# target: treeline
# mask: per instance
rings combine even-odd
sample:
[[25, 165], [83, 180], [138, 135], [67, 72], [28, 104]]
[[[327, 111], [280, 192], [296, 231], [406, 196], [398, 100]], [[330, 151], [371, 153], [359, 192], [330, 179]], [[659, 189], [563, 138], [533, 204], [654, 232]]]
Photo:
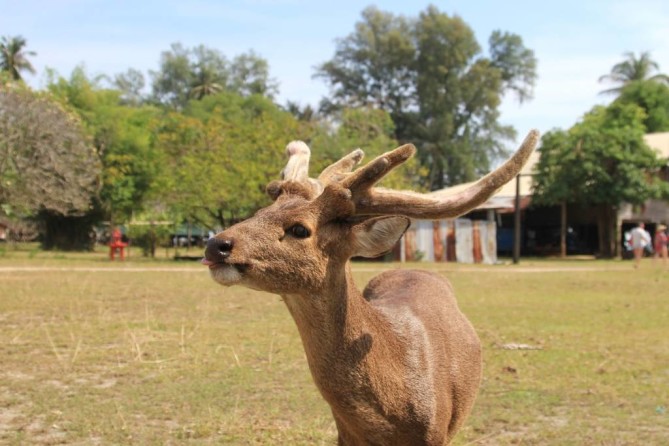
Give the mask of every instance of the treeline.
[[[67, 77], [49, 70], [45, 91], [33, 91], [21, 82], [21, 71], [33, 71], [25, 38], [2, 38], [0, 51], [0, 219], [19, 231], [27, 221], [37, 222], [45, 248], [80, 249], [92, 247], [91, 229], [102, 222], [154, 221], [189, 222], [209, 228], [223, 227], [267, 204], [263, 187], [278, 175], [284, 161], [283, 149], [290, 140], [303, 139], [314, 149], [313, 171], [360, 146], [370, 158], [409, 141], [418, 147], [418, 156], [398, 175], [393, 175], [391, 187], [432, 190], [475, 179], [490, 170], [491, 164], [506, 156], [505, 145], [516, 137], [515, 130], [500, 121], [499, 105], [505, 95], [514, 95], [520, 102], [531, 100], [536, 77], [537, 58], [518, 35], [504, 31], [492, 32], [484, 49], [464, 20], [431, 6], [412, 18], [367, 7], [350, 34], [337, 41], [333, 57], [316, 68], [314, 76], [323, 79], [331, 89], [318, 106], [276, 102], [280, 84], [271, 77], [267, 61], [253, 52], [230, 56], [204, 45], [188, 48], [176, 43], [160, 55], [158, 67], [147, 76], [134, 69], [116, 75], [92, 77], [79, 67]], [[639, 82], [623, 83], [618, 92], [642, 111], [625, 113], [639, 119], [641, 128], [663, 129], [669, 120], [662, 112], [667, 94], [662, 79], [649, 86], [643, 77]], [[543, 184], [545, 202], [565, 199], [561, 192], [552, 192]], [[570, 150], [580, 141], [577, 136], [559, 142]], [[610, 80], [621, 82], [621, 73], [613, 69]], [[550, 134], [551, 145], [560, 135]]]
[[3, 70], [5, 76], [0, 97], [0, 124], [3, 128], [0, 144], [0, 198], [4, 220], [39, 222], [45, 248], [76, 249], [91, 247], [91, 228], [104, 220], [116, 224], [132, 221], [189, 221], [212, 229], [248, 215], [267, 203], [263, 187], [278, 175], [284, 161], [283, 149], [290, 140], [303, 139], [315, 149], [314, 170], [360, 146], [370, 158], [409, 140], [419, 147], [419, 157], [394, 179], [393, 188], [432, 189], [471, 179], [489, 169], [490, 163], [503, 154], [504, 141], [516, 136], [512, 128], [500, 125], [498, 107], [505, 92], [516, 92], [522, 100], [531, 97], [536, 63], [533, 53], [524, 47], [519, 36], [500, 31], [492, 34], [486, 55], [468, 24], [431, 6], [416, 17], [397, 16], [371, 7], [364, 10], [352, 33], [338, 42], [334, 57], [317, 68], [316, 74], [331, 86], [331, 94], [315, 109], [290, 102], [282, 105], [276, 102], [279, 84], [271, 78], [267, 61], [252, 52], [231, 57], [204, 45], [188, 49], [177, 43], [160, 55], [158, 70], [149, 73], [149, 86], [142, 72], [132, 69], [120, 74], [92, 78], [80, 67], [67, 78], [51, 70], [45, 91], [32, 91], [20, 82], [20, 71], [32, 69], [25, 39], [3, 39]]
[[[0, 196], [5, 219], [18, 225], [27, 218], [39, 222], [44, 248], [77, 249], [92, 247], [91, 228], [102, 221], [120, 224], [133, 220], [152, 221], [188, 221], [210, 228], [224, 227], [231, 220], [247, 216], [267, 203], [263, 187], [277, 177], [284, 163], [284, 146], [292, 139], [303, 139], [319, 149], [315, 169], [358, 146], [364, 147], [370, 157], [395, 146], [392, 121], [384, 111], [370, 109], [343, 109], [336, 126], [326, 120], [300, 120], [263, 95], [222, 92], [186, 102], [181, 110], [149, 104], [127, 106], [121, 91], [103, 87], [87, 77], [82, 69], [77, 69], [69, 79], [55, 78], [44, 92], [35, 92], [17, 83], [6, 83], [0, 96], [1, 157], [0, 174], [3, 180]], [[410, 187], [422, 177], [418, 163], [410, 164], [394, 186]]]

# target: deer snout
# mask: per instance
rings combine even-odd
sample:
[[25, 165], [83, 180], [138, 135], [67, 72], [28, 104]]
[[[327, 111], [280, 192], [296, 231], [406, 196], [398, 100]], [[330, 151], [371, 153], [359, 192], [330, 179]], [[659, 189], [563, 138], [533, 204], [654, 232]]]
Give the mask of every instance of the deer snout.
[[225, 261], [230, 255], [234, 245], [233, 239], [223, 238], [221, 239], [213, 237], [208, 240], [205, 252], [205, 258], [208, 262], [215, 263], [220, 263]]

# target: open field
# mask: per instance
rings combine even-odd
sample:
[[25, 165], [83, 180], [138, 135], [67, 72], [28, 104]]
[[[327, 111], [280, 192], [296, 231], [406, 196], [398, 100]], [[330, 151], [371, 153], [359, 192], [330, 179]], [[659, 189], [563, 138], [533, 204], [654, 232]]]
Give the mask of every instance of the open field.
[[[122, 264], [107, 262], [104, 254], [59, 254], [5, 249], [0, 252], [0, 444], [189, 444], [292, 445], [335, 444], [336, 432], [329, 411], [312, 383], [296, 328], [279, 297], [235, 287], [226, 290], [210, 280], [205, 269], [195, 263], [133, 259]], [[630, 262], [562, 261], [523, 261], [520, 266], [483, 267], [445, 264], [419, 266], [441, 272], [453, 282], [461, 306], [477, 329], [485, 348], [484, 381], [473, 415], [454, 443], [460, 445], [669, 445], [669, 272], [646, 259], [637, 272]], [[356, 263], [356, 277], [360, 287], [381, 270], [400, 265]], [[510, 344], [523, 344], [534, 349], [506, 349]]]

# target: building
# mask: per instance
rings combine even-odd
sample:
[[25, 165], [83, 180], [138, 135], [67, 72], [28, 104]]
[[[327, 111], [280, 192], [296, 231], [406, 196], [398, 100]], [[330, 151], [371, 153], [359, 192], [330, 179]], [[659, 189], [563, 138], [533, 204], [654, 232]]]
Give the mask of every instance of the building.
[[[535, 151], [521, 171], [518, 180], [507, 183], [486, 202], [462, 218], [469, 223], [462, 223], [459, 219], [454, 222], [414, 222], [402, 243], [401, 258], [408, 260], [453, 261], [494, 263], [499, 255], [511, 255], [513, 247], [514, 220], [516, 193], [519, 197], [521, 222], [521, 254], [526, 255], [556, 255], [561, 253], [561, 236], [563, 211], [566, 215], [566, 254], [596, 254], [598, 249], [598, 233], [595, 213], [585, 207], [568, 203], [563, 210], [560, 206], [532, 206], [532, 178], [541, 152]], [[628, 204], [622, 204], [618, 216], [618, 226], [622, 245], [624, 234], [639, 222], [644, 222], [648, 230], [653, 234], [657, 223], [669, 223], [669, 203], [661, 200], [649, 200], [642, 206], [634, 207]], [[646, 143], [657, 152], [660, 157], [668, 161], [660, 174], [669, 182], [669, 132], [645, 135]], [[473, 182], [454, 186], [430, 193], [436, 197], [447, 197], [473, 184]]]

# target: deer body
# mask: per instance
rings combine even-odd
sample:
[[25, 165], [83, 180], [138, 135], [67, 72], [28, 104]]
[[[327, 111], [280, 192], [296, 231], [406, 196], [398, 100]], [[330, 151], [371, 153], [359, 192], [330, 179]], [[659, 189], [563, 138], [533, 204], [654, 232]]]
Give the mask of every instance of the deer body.
[[409, 217], [460, 214], [487, 198], [504, 178], [515, 175], [531, 151], [536, 140], [535, 133], [512, 160], [483, 179], [483, 190], [469, 190], [450, 205], [417, 195], [395, 195], [389, 191], [372, 188], [373, 183], [412, 154], [412, 147], [404, 146], [380, 157], [352, 173], [347, 172], [362, 158], [357, 151], [326, 169], [317, 180], [307, 178], [308, 148], [289, 146], [290, 160], [283, 174], [285, 181], [267, 186], [275, 202], [249, 219], [227, 229], [208, 242], [203, 263], [209, 266], [213, 279], [224, 285], [239, 284], [281, 295], [298, 327], [314, 382], [330, 406], [338, 429], [340, 445], [443, 445], [449, 443], [471, 410], [479, 387], [481, 375], [481, 346], [474, 329], [459, 309], [449, 282], [436, 274], [413, 270], [400, 270], [385, 272], [374, 278], [361, 293], [352, 280], [349, 259], [354, 256], [375, 257], [389, 250], [409, 226]]
[[[298, 326], [314, 381], [332, 409], [343, 444], [416, 445], [425, 444], [444, 445], [452, 436], [472, 407], [481, 376], [481, 352], [479, 340], [472, 327], [458, 308], [448, 282], [441, 277], [422, 271], [399, 270], [384, 273], [372, 280], [362, 295], [346, 273], [336, 296], [284, 296], [285, 301]], [[305, 300], [311, 303], [305, 308]]]

